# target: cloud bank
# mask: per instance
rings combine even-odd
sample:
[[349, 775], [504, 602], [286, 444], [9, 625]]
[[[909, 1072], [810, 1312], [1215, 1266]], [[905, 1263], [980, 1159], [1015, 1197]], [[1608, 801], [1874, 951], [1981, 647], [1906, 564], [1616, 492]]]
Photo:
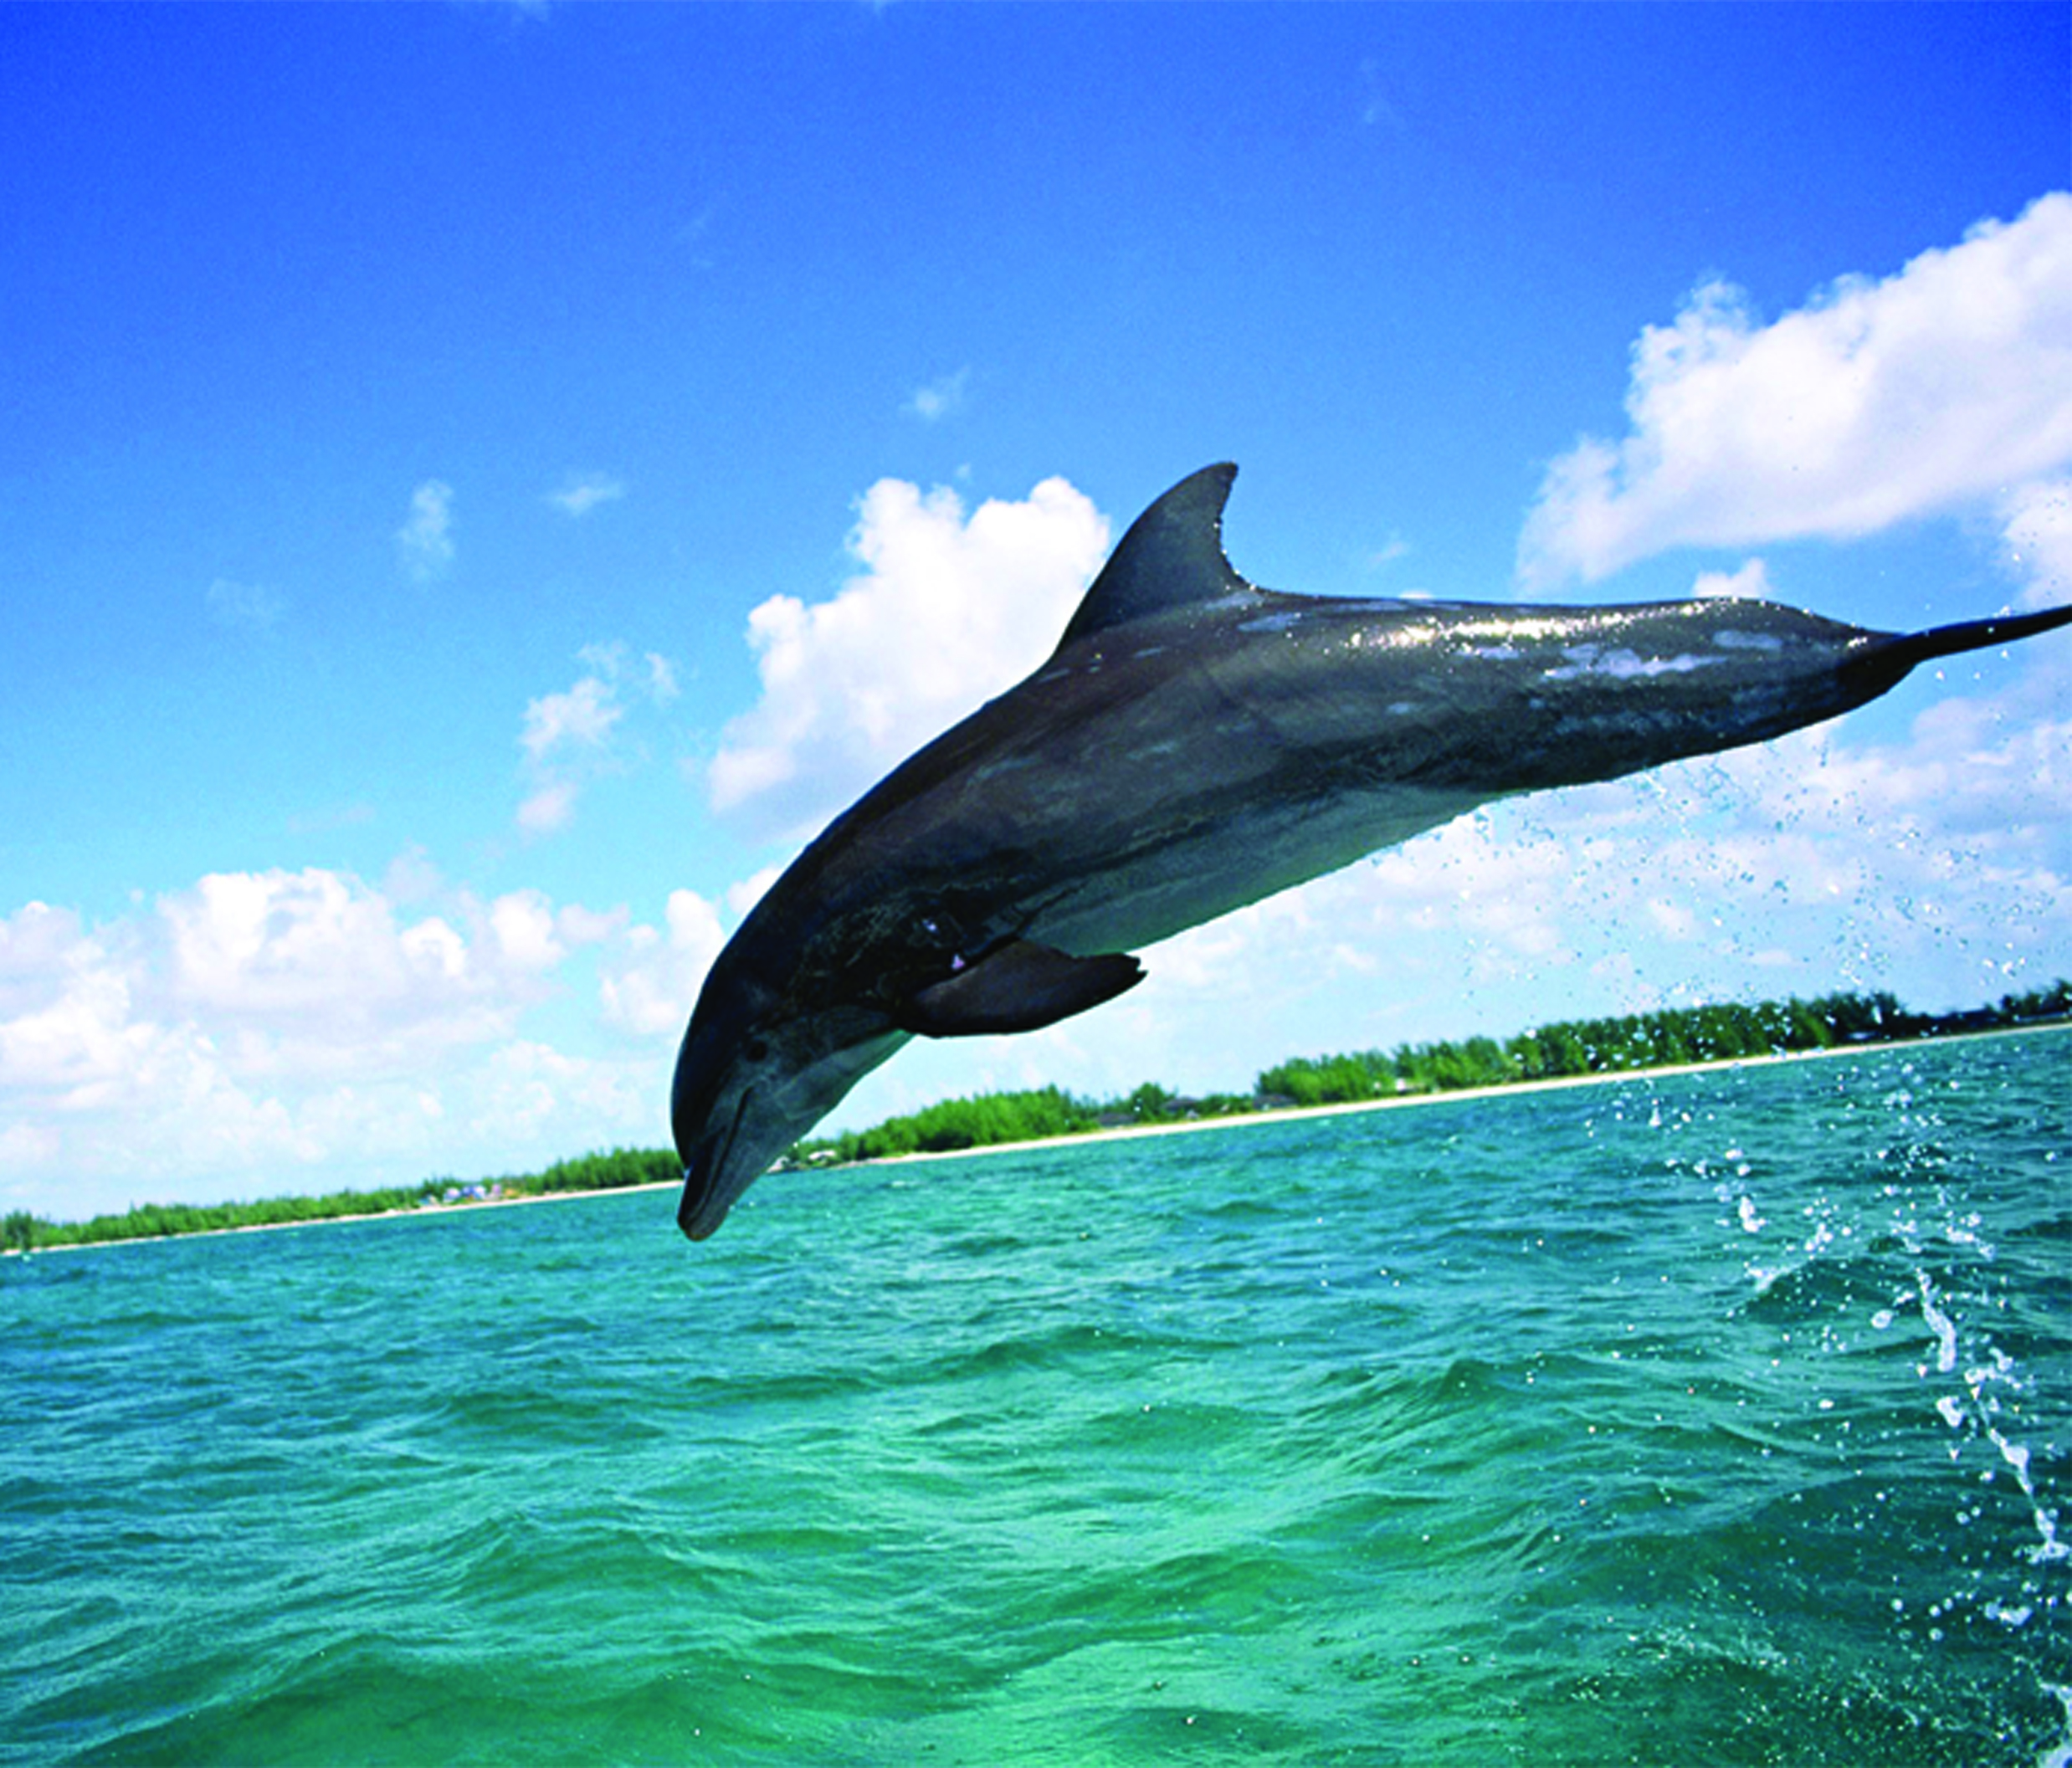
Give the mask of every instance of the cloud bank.
[[[0, 919], [0, 1204], [27, 1196], [43, 1213], [85, 1214], [169, 1195], [195, 1202], [310, 1187], [303, 1175], [329, 1169], [322, 1184], [408, 1183], [439, 1171], [480, 1174], [546, 1161], [587, 1146], [661, 1142], [672, 1041], [725, 935], [719, 910], [685, 890], [671, 894], [660, 928], [522, 889], [486, 900], [426, 877], [420, 861], [380, 886], [326, 868], [211, 874], [114, 922], [91, 927], [74, 911], [34, 901]], [[570, 1007], [574, 1027], [541, 1027]]]
[[1853, 539], [1914, 518], [2013, 499], [2008, 521], [2031, 509], [2032, 487], [2072, 464], [2072, 195], [2056, 192], [2037, 200], [2013, 223], [1981, 222], [1956, 247], [1925, 252], [1885, 279], [1842, 279], [1801, 309], [1763, 325], [1741, 290], [1719, 280], [1697, 289], [1672, 324], [1645, 328], [1633, 351], [1624, 438], [1585, 438], [1550, 467], [1520, 541], [1517, 575], [1530, 594], [1602, 577], [1677, 546], [1733, 546], [1806, 537]]

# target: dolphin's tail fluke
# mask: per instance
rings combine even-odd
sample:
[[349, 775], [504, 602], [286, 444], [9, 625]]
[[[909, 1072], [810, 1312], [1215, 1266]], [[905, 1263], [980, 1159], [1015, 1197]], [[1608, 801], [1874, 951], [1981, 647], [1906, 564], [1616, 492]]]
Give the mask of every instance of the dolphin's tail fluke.
[[1936, 628], [1918, 633], [1880, 635], [1843, 663], [1842, 676], [1851, 692], [1851, 704], [1861, 704], [1885, 692], [1921, 664], [1934, 659], [2010, 643], [2072, 623], [2072, 605], [2028, 614], [2010, 615]]
[[2072, 623], [2072, 604], [2031, 614], [2011, 615], [1951, 625], [1896, 637], [1884, 654], [1909, 668], [1931, 659], [2008, 643]]

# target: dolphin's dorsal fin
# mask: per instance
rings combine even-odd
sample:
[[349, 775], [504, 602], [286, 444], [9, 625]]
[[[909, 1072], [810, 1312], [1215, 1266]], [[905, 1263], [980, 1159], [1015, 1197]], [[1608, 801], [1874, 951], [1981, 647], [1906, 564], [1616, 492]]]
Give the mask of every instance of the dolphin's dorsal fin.
[[1132, 524], [1082, 601], [1060, 641], [1060, 649], [1116, 626], [1182, 606], [1220, 599], [1233, 593], [1256, 593], [1254, 587], [1232, 569], [1222, 550], [1221, 515], [1238, 469], [1226, 462], [1205, 468], [1180, 482], [1156, 500]]

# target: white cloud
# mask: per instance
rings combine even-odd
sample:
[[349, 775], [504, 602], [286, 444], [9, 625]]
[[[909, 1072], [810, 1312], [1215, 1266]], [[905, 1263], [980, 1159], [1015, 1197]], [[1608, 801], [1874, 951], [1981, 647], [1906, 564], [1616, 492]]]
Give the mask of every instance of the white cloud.
[[394, 904], [410, 907], [436, 897], [444, 889], [444, 881], [439, 869], [422, 848], [413, 844], [397, 854], [385, 869], [381, 885], [382, 892]]
[[583, 677], [565, 693], [547, 694], [527, 703], [520, 741], [530, 757], [537, 762], [550, 751], [563, 746], [602, 747], [623, 713], [616, 702], [614, 685], [597, 675]]
[[567, 826], [573, 817], [577, 787], [573, 782], [562, 779], [541, 787], [521, 800], [515, 818], [521, 833], [535, 838], [556, 833]]
[[728, 909], [736, 918], [745, 917], [782, 874], [782, 867], [773, 864], [764, 868], [728, 887], [723, 898]]
[[33, 902], [0, 926], [0, 947], [8, 960], [4, 981], [8, 1016], [0, 1022], [0, 1079], [8, 1087], [49, 1092], [74, 1104], [90, 1098], [107, 1078], [128, 1068], [147, 1039], [131, 1026], [131, 988], [124, 968], [104, 944], [87, 935], [74, 915]]
[[622, 499], [627, 490], [622, 481], [608, 474], [593, 473], [571, 476], [559, 490], [548, 494], [547, 501], [574, 519], [587, 515], [603, 504]]
[[1364, 127], [1382, 126], [1392, 135], [1406, 134], [1408, 126], [1402, 113], [1382, 91], [1382, 64], [1374, 58], [1363, 58], [1358, 67], [1365, 95], [1360, 117]]
[[1040, 482], [1024, 502], [987, 501], [968, 517], [954, 492], [882, 479], [865, 495], [849, 548], [865, 568], [830, 600], [811, 604], [780, 594], [752, 610], [748, 632], [763, 687], [757, 705], [728, 725], [708, 775], [711, 802], [722, 812], [753, 805], [765, 828], [795, 833], [818, 822], [915, 747], [1033, 669], [1052, 649], [1108, 546], [1108, 524], [1089, 500], [1060, 477]]
[[602, 945], [624, 934], [629, 917], [623, 904], [607, 911], [595, 911], [572, 903], [555, 910], [554, 925], [558, 938], [570, 945]]
[[2003, 556], [2009, 569], [2023, 583], [2022, 604], [2028, 608], [2055, 606], [2072, 599], [2072, 478], [2059, 478], [2027, 484], [2004, 495], [1998, 510], [2002, 523]]
[[149, 981], [147, 1002], [161, 1012], [213, 1021], [246, 1058], [271, 1071], [336, 1073], [341, 1068], [384, 1073], [406, 1068], [427, 1049], [491, 1037], [504, 1030], [528, 997], [531, 965], [514, 960], [498, 935], [514, 924], [503, 902], [485, 911], [463, 899], [465, 913], [479, 925], [472, 937], [441, 915], [404, 921], [385, 894], [348, 874], [311, 867], [300, 872], [218, 873], [157, 899], [156, 937], [162, 956]]
[[605, 971], [599, 984], [600, 1005], [605, 1022], [639, 1038], [658, 1037], [682, 1031], [705, 976], [726, 940], [715, 905], [689, 889], [672, 891], [665, 907], [666, 933], [644, 925], [629, 930], [624, 958]]
[[601, 773], [623, 766], [628, 760], [614, 740], [630, 710], [620, 689], [629, 677], [648, 703], [659, 707], [680, 694], [672, 665], [659, 653], [645, 653], [636, 671], [626, 645], [615, 642], [585, 646], [578, 657], [591, 670], [565, 691], [546, 694], [526, 703], [518, 741], [525, 754], [524, 771], [531, 787], [515, 813], [518, 828], [529, 837], [556, 833], [572, 820], [579, 792]]
[[491, 905], [489, 919], [502, 956], [521, 971], [537, 972], [551, 970], [567, 955], [556, 935], [556, 919], [552, 905], [542, 893], [535, 889], [521, 889], [497, 899]]
[[1366, 555], [1362, 561], [1364, 567], [1370, 571], [1382, 570], [1411, 554], [1413, 549], [1408, 541], [1398, 530], [1392, 530], [1384, 541]]
[[[632, 925], [623, 907], [598, 911], [521, 889], [486, 902], [418, 878], [437, 900], [412, 911], [351, 874], [314, 869], [210, 874], [105, 926], [89, 928], [74, 911], [33, 902], [0, 918], [0, 1202], [69, 1216], [151, 1197], [192, 1200], [350, 1184], [408, 1183], [436, 1171], [498, 1172], [618, 1141], [652, 1145], [665, 1131], [669, 1015], [687, 1005], [720, 935], [687, 892], [669, 904], [667, 965], [656, 964], [657, 933]], [[608, 974], [649, 964], [658, 992], [636, 1021], [643, 1042], [586, 1055], [582, 1026], [550, 1042], [527, 1028], [530, 1015], [560, 1011], [582, 946], [594, 949]]]
[[404, 567], [418, 581], [427, 582], [442, 574], [453, 561], [455, 548], [450, 534], [453, 488], [437, 479], [423, 482], [412, 495], [410, 516], [395, 536]]
[[971, 373], [968, 366], [918, 387], [902, 407], [905, 413], [931, 424], [962, 412], [967, 403]]
[[517, 1040], [498, 1048], [463, 1089], [464, 1134], [530, 1150], [539, 1165], [597, 1143], [599, 1125], [613, 1125], [649, 1147], [664, 1139], [667, 1127], [666, 1094], [649, 1065], [581, 1057], [536, 1040]]
[[2039, 197], [2013, 223], [1982, 222], [1957, 246], [1923, 253], [1885, 280], [1846, 278], [1771, 325], [1758, 324], [1743, 293], [1722, 281], [1700, 287], [1671, 325], [1646, 327], [1633, 350], [1627, 437], [1616, 443], [1588, 436], [1551, 466], [1519, 543], [1519, 577], [1528, 592], [1601, 577], [1675, 546], [1740, 546], [1800, 537], [1855, 538], [1905, 520], [1998, 498], [2072, 463], [2072, 193]]
[[376, 893], [339, 874], [213, 874], [125, 922], [89, 932], [74, 915], [33, 904], [0, 922], [8, 988], [0, 1003], [0, 1113], [18, 1129], [0, 1152], [0, 1184], [16, 1195], [25, 1175], [79, 1207], [119, 1207], [134, 1197], [186, 1194], [264, 1177], [275, 1189], [287, 1178], [281, 1170], [346, 1150], [311, 1135], [290, 1101], [310, 1088], [336, 1092], [342, 1075], [375, 1084], [504, 1028], [493, 976], [469, 963], [462, 935], [435, 917], [402, 925]]
[[219, 578], [210, 584], [204, 600], [211, 617], [219, 624], [233, 631], [263, 632], [277, 625], [287, 609], [285, 600], [278, 592], [261, 586], [239, 583]]
[[1734, 572], [1709, 571], [1700, 572], [1695, 580], [1691, 593], [1695, 597], [1762, 600], [1772, 599], [1775, 594], [1768, 579], [1763, 560], [1751, 559]]
[[42, 998], [48, 982], [89, 945], [79, 915], [71, 910], [33, 899], [13, 915], [0, 920], [0, 1017], [19, 1012], [28, 1001]]

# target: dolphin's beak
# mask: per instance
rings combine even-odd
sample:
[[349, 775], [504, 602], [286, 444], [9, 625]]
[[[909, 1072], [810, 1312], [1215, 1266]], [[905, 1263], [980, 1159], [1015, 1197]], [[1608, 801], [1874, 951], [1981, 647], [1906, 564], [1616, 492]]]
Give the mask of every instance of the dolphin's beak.
[[723, 1183], [726, 1153], [731, 1146], [736, 1123], [705, 1138], [695, 1150], [685, 1170], [685, 1181], [677, 1216], [680, 1228], [692, 1242], [703, 1241], [715, 1232], [725, 1220], [739, 1187], [731, 1187]]
[[704, 1136], [687, 1157], [677, 1217], [680, 1230], [694, 1242], [708, 1238], [722, 1223], [741, 1186], [729, 1187], [723, 1181], [728, 1157], [749, 1104], [749, 1094], [745, 1093], [731, 1119], [723, 1127]]
[[712, 1158], [717, 1138], [707, 1138], [697, 1149], [691, 1161], [685, 1167], [685, 1181], [676, 1217], [680, 1229], [693, 1242], [708, 1238], [723, 1220], [727, 1208], [718, 1199], [714, 1181], [717, 1162]]

